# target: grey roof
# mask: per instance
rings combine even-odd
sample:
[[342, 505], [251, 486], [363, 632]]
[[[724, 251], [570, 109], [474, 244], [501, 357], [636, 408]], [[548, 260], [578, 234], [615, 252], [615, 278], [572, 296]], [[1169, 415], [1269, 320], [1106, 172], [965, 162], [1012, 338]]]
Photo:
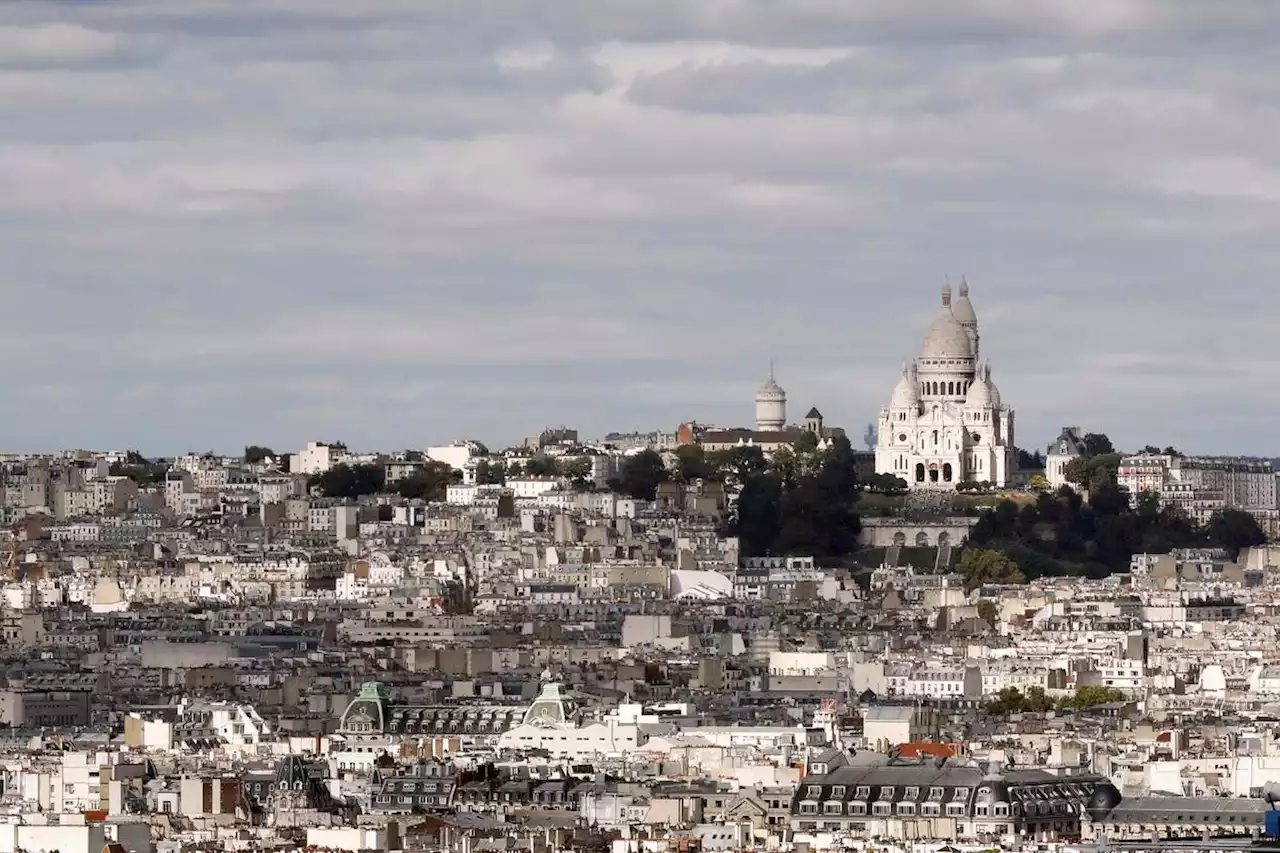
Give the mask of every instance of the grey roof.
[[1171, 797], [1150, 796], [1148, 797], [1126, 798], [1106, 816], [1105, 823], [1131, 823], [1138, 824], [1155, 822], [1196, 824], [1219, 823], [1253, 825], [1262, 826], [1268, 806], [1266, 802], [1257, 798], [1188, 797], [1177, 796]]
[[916, 706], [906, 705], [874, 705], [863, 709], [863, 720], [894, 721], [909, 720], [916, 710]]

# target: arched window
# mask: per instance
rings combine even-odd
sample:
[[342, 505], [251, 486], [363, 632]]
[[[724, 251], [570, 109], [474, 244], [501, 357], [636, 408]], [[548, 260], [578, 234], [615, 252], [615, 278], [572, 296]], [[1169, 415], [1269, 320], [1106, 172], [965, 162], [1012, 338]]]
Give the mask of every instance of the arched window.
[[922, 531], [917, 533], [915, 543], [917, 547], [926, 547], [929, 545], [929, 541], [927, 532]]
[[916, 466], [916, 481], [922, 483], [925, 481], [925, 467], [923, 463], [918, 463]]
[[954, 382], [947, 382], [948, 390], [948, 395], [955, 395], [955, 386]]
[[936, 430], [932, 430], [932, 441], [934, 445], [937, 445], [939, 441], [939, 432]]
[[950, 463], [945, 463], [943, 466], [943, 478], [945, 482], [952, 482], [952, 467]]

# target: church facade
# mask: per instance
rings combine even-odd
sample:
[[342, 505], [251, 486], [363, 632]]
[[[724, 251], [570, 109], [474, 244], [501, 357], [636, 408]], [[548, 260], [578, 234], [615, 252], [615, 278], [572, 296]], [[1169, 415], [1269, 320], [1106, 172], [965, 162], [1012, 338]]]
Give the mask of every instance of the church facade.
[[951, 490], [963, 482], [988, 483], [997, 488], [1011, 485], [1016, 469], [1013, 409], [1004, 404], [992, 378], [991, 364], [980, 362], [980, 337], [976, 314], [970, 301], [968, 283], [962, 280], [958, 299], [953, 302], [951, 285], [943, 285], [941, 311], [927, 331], [919, 358], [905, 364], [888, 405], [879, 414], [875, 471], [903, 478], [912, 489]]

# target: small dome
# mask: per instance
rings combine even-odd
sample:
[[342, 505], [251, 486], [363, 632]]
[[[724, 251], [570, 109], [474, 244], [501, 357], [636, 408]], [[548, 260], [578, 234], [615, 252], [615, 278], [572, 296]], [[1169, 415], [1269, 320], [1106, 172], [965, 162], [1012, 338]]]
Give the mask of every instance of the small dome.
[[930, 327], [926, 335], [922, 355], [923, 359], [969, 359], [973, 358], [972, 340], [965, 328], [957, 321], [950, 308], [946, 308]]
[[990, 365], [989, 363], [984, 366], [983, 375], [984, 382], [987, 387], [992, 407], [999, 408], [1002, 403], [1001, 396], [995, 383], [992, 378]]
[[1095, 785], [1085, 809], [1095, 823], [1103, 821], [1111, 811], [1117, 807], [1123, 798], [1119, 790], [1110, 781], [1102, 781]]
[[784, 390], [774, 379], [770, 378], [759, 390], [756, 396], [758, 400], [770, 400], [785, 399], [786, 394]]
[[979, 374], [970, 387], [966, 395], [965, 406], [969, 408], [978, 409], [994, 408], [999, 402], [993, 402], [992, 388]]
[[919, 385], [913, 369], [904, 364], [900, 379], [895, 388], [890, 401], [890, 407], [897, 409], [918, 409], [920, 404]]

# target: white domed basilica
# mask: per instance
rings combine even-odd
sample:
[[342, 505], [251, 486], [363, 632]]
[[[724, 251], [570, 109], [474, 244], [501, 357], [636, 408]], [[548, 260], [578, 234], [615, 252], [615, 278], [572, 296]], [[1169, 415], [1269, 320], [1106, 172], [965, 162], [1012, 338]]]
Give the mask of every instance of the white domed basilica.
[[888, 406], [880, 412], [876, 454], [876, 472], [901, 477], [914, 489], [953, 489], [960, 482], [987, 482], [998, 487], [1010, 486], [1016, 467], [1013, 410], [1003, 404], [988, 365], [979, 363], [980, 343], [977, 318], [969, 298], [968, 282], [961, 281], [958, 300], [953, 304], [950, 285], [943, 285], [941, 311], [927, 332], [920, 357], [905, 365]]

